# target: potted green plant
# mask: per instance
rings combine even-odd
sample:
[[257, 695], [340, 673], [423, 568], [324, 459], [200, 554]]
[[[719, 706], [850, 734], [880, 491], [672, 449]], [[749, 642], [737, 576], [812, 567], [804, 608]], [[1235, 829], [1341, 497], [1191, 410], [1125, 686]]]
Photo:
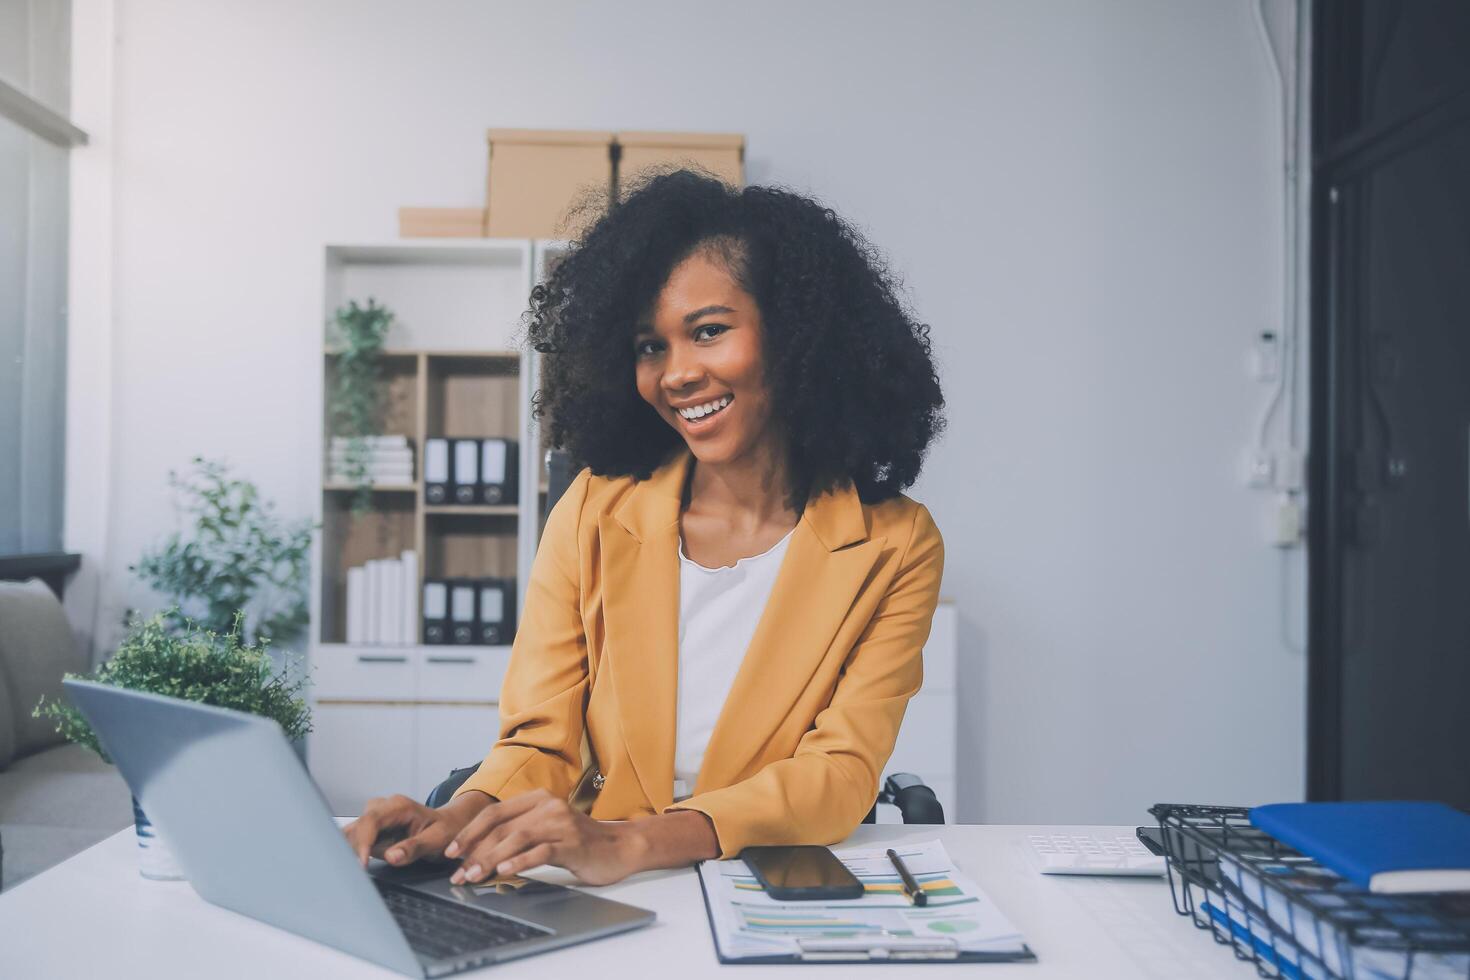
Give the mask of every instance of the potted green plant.
[[173, 533], [158, 549], [145, 553], [133, 569], [145, 583], [167, 598], [173, 608], [163, 614], [168, 627], [178, 632], [198, 628], [225, 636], [238, 626], [246, 642], [268, 642], [280, 649], [302, 634], [308, 621], [308, 582], [312, 524], [308, 521], [286, 522], [276, 515], [273, 502], [263, 499], [253, 482], [233, 477], [226, 463], [195, 456], [192, 471], [186, 475], [171, 471], [168, 478], [180, 508], [194, 520], [187, 534]]
[[[134, 623], [116, 653], [92, 674], [68, 676], [262, 715], [277, 722], [289, 740], [299, 741], [311, 730], [310, 711], [301, 693], [305, 679], [288, 680], [287, 671], [277, 669], [264, 644], [246, 644], [242, 633], [243, 615], [237, 615], [230, 631], [222, 633], [191, 627], [181, 631], [173, 627], [168, 617], [162, 614]], [[140, 855], [140, 871], [144, 877], [159, 879], [181, 878], [179, 869], [135, 797], [133, 804]], [[32, 714], [53, 721], [61, 735], [96, 752], [105, 761], [110, 761], [86, 719], [70, 703], [42, 699]]]
[[381, 388], [382, 362], [381, 357], [386, 337], [395, 319], [393, 313], [370, 297], [364, 307], [353, 301], [336, 310], [328, 329], [328, 342], [337, 357], [328, 394], [328, 411], [331, 435], [348, 438], [344, 473], [356, 487], [352, 502], [355, 510], [365, 510], [370, 502], [372, 482], [369, 470], [371, 448], [367, 438], [382, 432], [384, 405]]

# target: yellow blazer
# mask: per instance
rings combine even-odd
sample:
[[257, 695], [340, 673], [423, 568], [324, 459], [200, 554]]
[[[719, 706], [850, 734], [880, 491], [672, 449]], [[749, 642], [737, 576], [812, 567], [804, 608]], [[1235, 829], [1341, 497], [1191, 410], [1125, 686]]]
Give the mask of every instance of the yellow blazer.
[[921, 653], [936, 605], [943, 566], [943, 541], [926, 508], [902, 495], [869, 507], [850, 488], [810, 500], [791, 538], [772, 593], [709, 741], [691, 798], [672, 802], [678, 645], [680, 499], [691, 457], [684, 452], [643, 481], [580, 474], [551, 513], [535, 560], [501, 697], [499, 739], [465, 786], [504, 799], [538, 788], [569, 796], [586, 774], [596, 792], [588, 813], [598, 819], [632, 819], [673, 810], [698, 810], [712, 820], [724, 858], [749, 845], [832, 843], [849, 835], [874, 803], [908, 700], [922, 685]]

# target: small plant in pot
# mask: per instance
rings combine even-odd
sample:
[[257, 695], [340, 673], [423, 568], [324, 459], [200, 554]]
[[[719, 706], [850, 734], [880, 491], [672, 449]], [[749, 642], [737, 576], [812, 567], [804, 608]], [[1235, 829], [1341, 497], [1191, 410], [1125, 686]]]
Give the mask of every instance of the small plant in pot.
[[[164, 614], [132, 623], [126, 637], [114, 655], [92, 674], [67, 676], [251, 713], [275, 720], [290, 741], [300, 740], [311, 730], [310, 711], [301, 693], [305, 679], [289, 681], [285, 671], [277, 670], [264, 643], [254, 646], [245, 643], [242, 634], [243, 616], [237, 616], [230, 631], [222, 634], [193, 627], [178, 631]], [[136, 798], [133, 803], [140, 853], [140, 871], [146, 878], [175, 879], [183, 877], [167, 848], [162, 844]], [[34, 710], [34, 716], [50, 719], [64, 738], [87, 747], [110, 762], [94, 731], [72, 704], [43, 699]]]
[[277, 651], [301, 637], [309, 619], [307, 597], [312, 525], [308, 520], [286, 521], [277, 516], [274, 503], [264, 498], [253, 482], [233, 476], [227, 463], [195, 456], [189, 473], [170, 472], [169, 479], [180, 511], [193, 519], [186, 533], [176, 533], [142, 557], [133, 570], [173, 607], [162, 614], [169, 628], [179, 633], [200, 627], [222, 635], [237, 631], [249, 643], [269, 642]]
[[327, 396], [331, 436], [347, 438], [344, 474], [354, 486], [353, 508], [356, 513], [369, 509], [372, 486], [370, 471], [371, 446], [367, 438], [383, 432], [384, 394], [382, 387], [382, 355], [386, 338], [396, 315], [370, 297], [365, 307], [354, 301], [335, 311], [333, 319], [328, 325], [328, 345], [336, 350], [336, 363]]

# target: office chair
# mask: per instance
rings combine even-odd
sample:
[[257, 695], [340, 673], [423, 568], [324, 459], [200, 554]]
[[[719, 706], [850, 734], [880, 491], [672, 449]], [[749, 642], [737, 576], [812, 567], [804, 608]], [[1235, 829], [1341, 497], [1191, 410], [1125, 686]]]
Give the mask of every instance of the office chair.
[[[919, 777], [908, 773], [896, 773], [888, 776], [879, 794], [875, 805], [863, 819], [864, 824], [876, 823], [876, 803], [890, 803], [898, 807], [904, 824], [944, 824], [942, 807], [932, 789], [923, 783]], [[430, 793], [426, 801], [426, 806], [439, 807], [448, 802], [463, 783], [479, 769], [479, 762], [472, 766], [455, 770]]]

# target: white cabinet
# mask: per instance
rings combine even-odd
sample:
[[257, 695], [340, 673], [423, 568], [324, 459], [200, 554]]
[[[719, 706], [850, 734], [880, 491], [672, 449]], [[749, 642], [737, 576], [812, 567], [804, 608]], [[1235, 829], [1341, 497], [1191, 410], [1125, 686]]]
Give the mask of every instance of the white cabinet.
[[455, 769], [479, 762], [497, 738], [498, 710], [494, 705], [452, 704], [419, 704], [416, 709], [415, 769], [425, 788], [419, 798], [426, 797], [430, 789]]
[[421, 647], [417, 671], [417, 698], [422, 701], [498, 701], [498, 695], [509, 660], [509, 648], [471, 648], [448, 646]]
[[412, 704], [374, 703], [332, 703], [318, 700], [313, 705], [313, 731], [308, 739], [308, 764], [313, 777], [335, 815], [357, 815], [366, 801], [375, 796], [412, 792], [416, 780], [414, 748], [415, 708]]
[[411, 699], [416, 689], [416, 669], [410, 650], [375, 647], [341, 647], [322, 645], [313, 659], [312, 688], [317, 697], [326, 696], [338, 702], [381, 700], [395, 701]]
[[425, 646], [389, 648], [320, 644], [314, 652], [312, 684], [313, 731], [308, 740], [308, 764], [313, 776], [336, 815], [356, 815], [369, 798], [398, 792], [422, 800], [452, 769], [479, 762], [497, 737], [499, 689], [511, 654], [508, 647]]

